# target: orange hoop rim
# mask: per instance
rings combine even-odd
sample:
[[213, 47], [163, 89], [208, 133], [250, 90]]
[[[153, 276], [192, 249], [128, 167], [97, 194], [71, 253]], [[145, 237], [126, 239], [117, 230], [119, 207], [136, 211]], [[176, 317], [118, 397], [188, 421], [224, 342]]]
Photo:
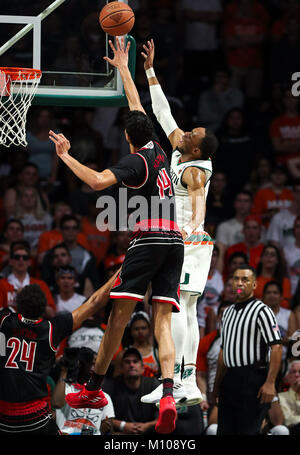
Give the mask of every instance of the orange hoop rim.
[[4, 73], [12, 79], [10, 80], [20, 80], [20, 76], [22, 75], [26, 76], [27, 81], [28, 80], [32, 80], [38, 78], [40, 78], [42, 74], [42, 71], [38, 69], [28, 68], [8, 67], [0, 67], [0, 72]]

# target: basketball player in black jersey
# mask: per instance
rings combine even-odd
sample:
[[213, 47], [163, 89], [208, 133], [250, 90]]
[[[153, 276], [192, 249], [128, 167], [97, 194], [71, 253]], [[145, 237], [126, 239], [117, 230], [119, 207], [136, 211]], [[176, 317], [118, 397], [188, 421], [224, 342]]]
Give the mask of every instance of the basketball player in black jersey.
[[47, 385], [47, 377], [54, 362], [57, 349], [60, 342], [81, 326], [82, 322], [101, 309], [109, 299], [109, 293], [117, 275], [116, 273], [111, 279], [78, 308], [72, 312], [60, 313], [50, 320], [43, 319], [41, 315], [44, 314], [47, 303], [45, 295], [37, 284], [25, 286], [16, 297], [17, 313], [8, 308], [0, 309], [0, 434], [35, 434], [56, 435], [61, 434], [53, 419], [46, 400], [48, 394]]
[[[167, 157], [159, 145], [153, 140], [154, 132], [152, 123], [145, 113], [128, 67], [128, 54], [130, 43], [125, 47], [124, 41], [116, 39], [116, 49], [110, 41], [110, 45], [114, 53], [114, 58], [103, 57], [118, 69], [122, 78], [130, 110], [125, 123], [125, 134], [131, 153], [114, 166], [101, 172], [97, 172], [81, 164], [69, 154], [70, 142], [62, 135], [49, 131], [49, 137], [55, 144], [57, 154], [77, 176], [95, 190], [101, 190], [118, 183], [130, 189], [133, 195], [143, 197], [149, 210], [143, 211], [136, 226], [120, 273], [109, 296], [115, 300], [104, 336], [100, 345], [94, 370], [86, 387], [79, 393], [66, 395], [66, 401], [73, 408], [89, 407], [96, 408], [105, 406], [107, 401], [101, 389], [101, 385], [113, 356], [120, 344], [127, 323], [138, 301], [143, 301], [145, 294], [150, 283], [152, 288], [152, 297], [154, 332], [159, 348], [159, 358], [163, 382], [163, 389], [158, 420], [156, 426], [156, 431], [160, 433], [169, 433], [175, 429], [176, 407], [173, 395], [173, 383], [175, 351], [171, 331], [171, 319], [172, 311], [179, 311], [179, 284], [183, 258], [183, 240], [175, 219], [175, 201]], [[169, 207], [174, 209], [153, 214], [152, 201], [170, 202]]]

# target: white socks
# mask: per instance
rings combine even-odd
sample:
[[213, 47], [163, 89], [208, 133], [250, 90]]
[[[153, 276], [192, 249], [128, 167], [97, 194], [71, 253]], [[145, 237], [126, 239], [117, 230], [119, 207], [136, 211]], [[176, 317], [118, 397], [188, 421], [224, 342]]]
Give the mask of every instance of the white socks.
[[199, 330], [197, 318], [197, 295], [191, 295], [187, 293], [189, 297], [187, 303], [186, 315], [187, 317], [187, 334], [186, 334], [183, 352], [184, 362], [184, 368], [183, 379], [195, 383], [196, 379], [196, 365], [197, 355], [200, 337], [199, 334]]
[[186, 292], [181, 292], [180, 299], [180, 313], [172, 313], [172, 320], [171, 324], [172, 330], [172, 335], [175, 347], [175, 357], [174, 380], [181, 380], [181, 369], [183, 358], [185, 363], [182, 379], [195, 382], [197, 353], [199, 342], [199, 331], [197, 317], [197, 297]]
[[180, 312], [172, 314], [171, 326], [172, 334], [173, 339], [175, 347], [175, 359], [174, 376], [174, 380], [181, 381], [181, 369], [182, 365], [184, 344], [187, 331], [187, 321], [185, 307], [181, 306]]

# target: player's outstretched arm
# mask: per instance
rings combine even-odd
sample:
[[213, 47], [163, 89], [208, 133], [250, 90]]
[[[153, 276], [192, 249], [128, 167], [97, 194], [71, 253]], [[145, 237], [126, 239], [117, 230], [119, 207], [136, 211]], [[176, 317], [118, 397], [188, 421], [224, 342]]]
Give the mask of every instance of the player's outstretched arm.
[[57, 134], [50, 130], [49, 133], [49, 138], [55, 145], [57, 154], [71, 170], [76, 176], [88, 185], [95, 190], [102, 190], [117, 183], [117, 180], [115, 176], [109, 169], [99, 172], [89, 168], [81, 163], [69, 154], [69, 151], [71, 147], [69, 140], [62, 134]]
[[130, 46], [130, 40], [125, 48], [125, 42], [124, 38], [116, 37], [116, 48], [113, 44], [111, 40], [109, 40], [109, 44], [114, 54], [113, 60], [106, 56], [102, 58], [118, 69], [120, 73], [123, 83], [125, 92], [128, 102], [130, 110], [136, 110], [141, 111], [145, 113], [143, 106], [142, 106], [138, 92], [128, 67], [128, 57]]
[[121, 267], [107, 282], [90, 296], [90, 298], [79, 307], [72, 312], [73, 320], [73, 330], [75, 330], [81, 326], [82, 322], [97, 312], [104, 307], [107, 303], [109, 299], [110, 292], [121, 269]]
[[169, 103], [156, 77], [153, 66], [155, 49], [153, 38], [146, 43], [148, 44], [143, 46], [145, 52], [141, 52], [144, 59], [144, 67], [148, 81], [153, 111], [157, 119], [168, 138], [174, 150], [176, 148], [184, 133], [178, 126], [172, 115]]

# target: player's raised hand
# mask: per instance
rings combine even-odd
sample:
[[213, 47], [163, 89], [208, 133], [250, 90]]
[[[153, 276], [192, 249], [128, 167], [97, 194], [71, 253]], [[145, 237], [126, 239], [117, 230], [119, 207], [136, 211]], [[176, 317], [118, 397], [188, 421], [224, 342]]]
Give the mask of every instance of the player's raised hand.
[[146, 70], [153, 67], [154, 57], [155, 52], [155, 48], [153, 39], [149, 40], [151, 41], [147, 41], [147, 45], [145, 44], [143, 44], [143, 49], [144, 47], [145, 52], [141, 52], [141, 54], [144, 58], [145, 59], [144, 64], [144, 69]]
[[109, 44], [114, 54], [114, 58], [112, 59], [106, 56], [102, 58], [107, 61], [107, 62], [119, 69], [124, 66], [128, 67], [128, 57], [130, 46], [130, 40], [125, 47], [125, 41], [124, 37], [116, 37], [116, 48], [111, 40], [109, 40]]
[[61, 157], [66, 154], [67, 154], [69, 150], [71, 147], [69, 140], [61, 133], [57, 134], [50, 130], [49, 133], [49, 139], [55, 144], [56, 150], [57, 155]]

